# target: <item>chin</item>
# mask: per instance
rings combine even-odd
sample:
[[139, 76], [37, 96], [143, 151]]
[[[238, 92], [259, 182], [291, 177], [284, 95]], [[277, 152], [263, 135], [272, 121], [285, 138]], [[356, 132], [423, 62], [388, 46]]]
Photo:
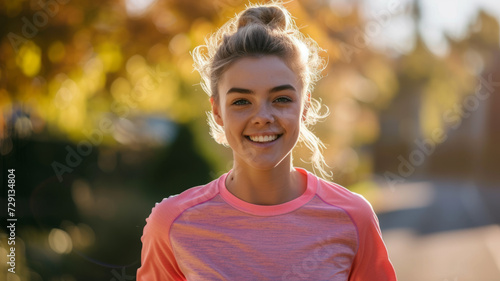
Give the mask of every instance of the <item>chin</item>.
[[267, 171], [270, 170], [274, 169], [280, 166], [280, 164], [284, 164], [284, 159], [280, 159], [282, 160], [271, 161], [267, 161], [263, 162], [259, 161], [257, 162], [247, 163], [248, 165], [257, 170]]

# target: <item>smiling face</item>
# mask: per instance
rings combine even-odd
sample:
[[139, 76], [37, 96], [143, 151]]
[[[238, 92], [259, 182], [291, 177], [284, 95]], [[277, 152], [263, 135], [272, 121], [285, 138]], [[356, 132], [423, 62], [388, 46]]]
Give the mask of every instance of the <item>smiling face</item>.
[[260, 170], [272, 169], [279, 164], [291, 165], [291, 152], [298, 140], [301, 120], [303, 115], [303, 89], [300, 79], [281, 59], [275, 56], [263, 56], [261, 57], [248, 57], [242, 58], [233, 63], [223, 74], [218, 84], [219, 102], [212, 102], [214, 118], [216, 122], [223, 127], [228, 144], [232, 148], [235, 164], [254, 168]]

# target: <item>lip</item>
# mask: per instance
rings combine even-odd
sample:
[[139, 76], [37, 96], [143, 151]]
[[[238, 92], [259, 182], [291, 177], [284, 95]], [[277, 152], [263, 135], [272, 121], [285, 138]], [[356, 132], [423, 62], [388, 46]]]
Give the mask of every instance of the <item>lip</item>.
[[243, 135], [246, 136], [250, 136], [254, 137], [261, 136], [269, 136], [276, 135], [280, 136], [284, 133], [272, 132], [264, 132], [260, 133], [246, 134]]

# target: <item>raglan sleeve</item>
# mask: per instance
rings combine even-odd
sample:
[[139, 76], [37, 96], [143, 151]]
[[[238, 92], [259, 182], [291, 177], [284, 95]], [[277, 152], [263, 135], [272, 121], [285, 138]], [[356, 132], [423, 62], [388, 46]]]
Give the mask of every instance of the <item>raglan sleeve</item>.
[[141, 266], [137, 272], [137, 281], [186, 280], [179, 267], [175, 258], [169, 239], [169, 230], [172, 222], [171, 213], [168, 206], [168, 200], [164, 200], [153, 208], [152, 212], [146, 220], [146, 224], [143, 230], [142, 239]]
[[370, 204], [363, 198], [357, 206], [355, 218], [358, 229], [359, 242], [358, 250], [353, 263], [350, 274], [349, 281], [396, 281], [397, 279], [395, 271], [389, 258], [387, 249], [383, 240], [378, 219]]

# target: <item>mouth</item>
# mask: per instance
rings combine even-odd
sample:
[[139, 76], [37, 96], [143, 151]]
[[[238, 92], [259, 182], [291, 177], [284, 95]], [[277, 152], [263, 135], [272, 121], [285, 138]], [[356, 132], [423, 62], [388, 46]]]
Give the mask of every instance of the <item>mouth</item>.
[[266, 143], [274, 141], [283, 135], [281, 134], [276, 134], [274, 135], [256, 136], [245, 136], [247, 139], [253, 142], [260, 143]]

